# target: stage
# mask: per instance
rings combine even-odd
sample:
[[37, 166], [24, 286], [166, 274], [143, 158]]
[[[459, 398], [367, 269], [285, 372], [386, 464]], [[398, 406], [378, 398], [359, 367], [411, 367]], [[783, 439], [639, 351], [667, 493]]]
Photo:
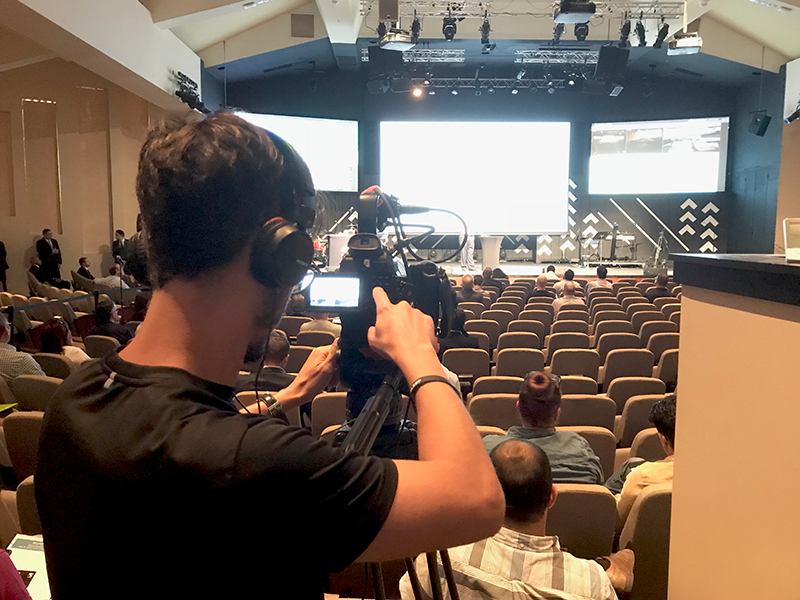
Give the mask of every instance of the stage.
[[[523, 261], [501, 261], [499, 265], [492, 265], [493, 269], [499, 266], [510, 278], [535, 277], [543, 273], [550, 264], [554, 265], [556, 274], [561, 278], [567, 269], [572, 269], [578, 278], [589, 278], [594, 279], [596, 275], [596, 268], [600, 263], [592, 260], [586, 267], [577, 264], [557, 263], [538, 263]], [[617, 278], [642, 278], [646, 276], [643, 263], [605, 262], [608, 272], [608, 278], [613, 280]], [[471, 272], [463, 271], [459, 262], [448, 262], [439, 264], [449, 276], [460, 277], [468, 273], [481, 274], [483, 266], [476, 261], [476, 270]], [[668, 274], [672, 274], [671, 262], [668, 266]]]

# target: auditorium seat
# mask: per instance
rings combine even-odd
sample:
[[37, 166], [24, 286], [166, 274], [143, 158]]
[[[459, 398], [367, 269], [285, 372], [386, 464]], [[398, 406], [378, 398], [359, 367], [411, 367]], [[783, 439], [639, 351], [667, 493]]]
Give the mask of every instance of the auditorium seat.
[[627, 314], [627, 309], [632, 305], [637, 304], [646, 305], [650, 304], [648, 299], [637, 293], [636, 295], [627, 296], [623, 298], [618, 298], [623, 309]]
[[463, 311], [464, 315], [464, 322], [472, 320], [478, 317], [470, 310], [466, 309], [460, 309]]
[[580, 320], [589, 323], [590, 318], [588, 310], [584, 308], [575, 308], [565, 304], [559, 311], [555, 321], [564, 320]]
[[544, 355], [542, 351], [537, 349], [507, 348], [502, 350], [498, 353], [496, 365], [491, 372], [492, 376], [523, 377], [528, 373], [532, 371], [542, 371], [544, 368]]
[[606, 478], [614, 472], [614, 465], [616, 445], [616, 440], [612, 432], [608, 429], [603, 427], [585, 426], [558, 426], [556, 431], [571, 431], [579, 434], [586, 440], [599, 459], [603, 470], [604, 478]]
[[656, 461], [663, 460], [667, 456], [659, 438], [657, 429], [651, 426], [637, 433], [631, 445], [629, 457], [641, 458], [648, 461]]
[[[679, 348], [680, 334], [674, 332], [672, 333], [657, 333], [652, 336], [648, 342], [647, 349], [654, 353], [654, 363], [658, 364], [662, 355], [666, 350], [677, 349]], [[671, 325], [671, 323], [665, 323]]]
[[472, 391], [467, 397], [467, 402], [474, 396], [485, 394], [518, 394], [524, 381], [523, 377], [505, 376], [489, 376], [479, 378], [475, 381]]
[[607, 396], [615, 402], [617, 409], [617, 414], [622, 415], [627, 400], [633, 396], [662, 394], [666, 393], [666, 385], [659, 379], [648, 377], [619, 377], [614, 380], [608, 388]]
[[317, 347], [331, 345], [336, 338], [332, 333], [321, 331], [307, 331], [303, 332], [298, 332], [296, 339], [296, 345], [301, 346]]
[[469, 333], [478, 332], [485, 333], [488, 337], [490, 349], [494, 349], [497, 345], [500, 332], [500, 326], [497, 321], [489, 319], [476, 319], [465, 323], [464, 329]]
[[632, 315], [630, 319], [635, 332], [639, 332], [643, 324], [647, 322], [658, 321], [666, 321], [666, 318], [661, 311], [653, 309], [648, 311], [639, 311]]
[[675, 323], [678, 327], [679, 332], [680, 330], [680, 325], [681, 325], [680, 321], [681, 311], [677, 311], [672, 313], [669, 317], [668, 321]]
[[19, 521], [20, 533], [27, 535], [42, 535], [42, 529], [35, 498], [34, 483], [34, 476], [30, 475], [17, 486], [16, 493], [16, 504]]
[[75, 328], [83, 341], [84, 339], [84, 344], [89, 331], [95, 326], [95, 314], [85, 314], [78, 317], [75, 321]]
[[[632, 333], [606, 333], [599, 337], [597, 345], [597, 349], [600, 359], [601, 364], [605, 363], [608, 354], [611, 350], [631, 348], [641, 348], [640, 337]], [[616, 321], [608, 321], [608, 323], [616, 323]]]
[[672, 314], [680, 311], [681, 307], [681, 303], [672, 303], [670, 304], [666, 304], [662, 306], [660, 310], [665, 316], [669, 320]]
[[577, 557], [587, 559], [609, 555], [612, 549], [616, 516], [616, 502], [610, 491], [602, 485], [589, 484], [557, 483], [558, 496], [554, 505], [549, 511], [546, 526], [546, 535], [558, 535], [561, 547]]
[[552, 313], [545, 310], [537, 309], [527, 309], [519, 314], [519, 320], [534, 320], [542, 323], [544, 327], [544, 335], [541, 339], [549, 335], [551, 326], [553, 321], [553, 317]]
[[591, 347], [597, 347], [600, 338], [607, 333], [634, 333], [633, 328], [627, 318], [622, 320], [606, 320], [599, 322], [595, 325], [593, 335], [590, 335], [590, 341]]
[[625, 290], [621, 291], [616, 295], [617, 301], [625, 307], [625, 301], [628, 300], [639, 300], [639, 299], [647, 301], [635, 288], [632, 290]]
[[42, 353], [35, 353], [33, 357], [47, 376], [63, 379], [65, 379], [70, 375], [77, 370], [77, 365], [71, 360], [65, 356], [60, 354]]
[[560, 320], [557, 319], [552, 325], [550, 334], [571, 332], [588, 334], [589, 330], [589, 325], [587, 321], [583, 320], [570, 320], [566, 319]]
[[2, 423], [6, 446], [16, 478], [19, 482], [34, 474], [38, 460], [39, 439], [43, 420], [44, 412], [30, 410], [14, 412], [5, 417]]
[[562, 394], [561, 409], [559, 420], [559, 426], [593, 426], [606, 428], [611, 432], [614, 428], [616, 409], [616, 405], [612, 399], [602, 395], [576, 394]]
[[658, 297], [653, 300], [653, 304], [657, 309], [661, 310], [665, 305], [670, 304], [680, 304], [675, 297], [671, 296], [665, 297]]
[[620, 304], [618, 300], [614, 297], [610, 295], [601, 295], [592, 297], [589, 301], [588, 306], [590, 313], [597, 312], [597, 307], [603, 304], [607, 304], [615, 306]]
[[589, 335], [581, 333], [569, 333], [557, 333], [550, 336], [547, 348], [545, 350], [546, 365], [550, 363], [553, 355], [557, 350], [564, 348], [580, 348], [589, 349]]
[[482, 438], [491, 435], [506, 435], [507, 432], [503, 429], [498, 427], [490, 426], [476, 426], [477, 429]]
[[308, 317], [296, 316], [291, 316], [287, 315], [280, 320], [276, 328], [284, 332], [290, 340], [295, 340], [300, 328], [303, 324], [311, 321], [312, 319]]
[[578, 376], [561, 376], [561, 388], [562, 396], [568, 394], [579, 394], [588, 395], [597, 394], [598, 385], [596, 380], [588, 377]]
[[517, 318], [522, 309], [524, 305], [521, 300], [519, 304], [515, 302], [509, 301], [504, 301], [500, 299], [494, 303], [490, 306], [490, 310], [502, 310], [506, 311], [511, 312], [515, 319]]
[[513, 426], [522, 426], [522, 421], [516, 406], [519, 396], [518, 394], [483, 394], [473, 396], [468, 405], [468, 410], [476, 425], [487, 425], [497, 427], [506, 430]]
[[[519, 348], [540, 349], [540, 340], [537, 334], [526, 332], [507, 332], [501, 334], [498, 338], [497, 351], [509, 348]], [[495, 359], [496, 361], [496, 352]]]
[[311, 412], [311, 431], [313, 436], [319, 437], [326, 428], [332, 425], [340, 425], [345, 421], [347, 392], [330, 392], [318, 394], [312, 401]]
[[653, 354], [647, 349], [616, 349], [609, 352], [604, 363], [600, 370], [598, 383], [602, 386], [602, 391], [606, 391], [613, 380], [620, 377], [648, 377], [652, 375]]
[[495, 310], [491, 309], [483, 312], [481, 316], [483, 320], [495, 320], [499, 325], [499, 333], [503, 333], [507, 331], [508, 326], [511, 321], [515, 319], [514, 313], [504, 310]]
[[295, 345], [290, 347], [288, 361], [285, 367], [285, 371], [288, 373], [299, 373], [314, 348], [309, 346], [301, 346]]
[[18, 404], [17, 408], [21, 411], [45, 411], [56, 390], [63, 380], [58, 378], [35, 375], [22, 375], [14, 379], [10, 382], [9, 386]]
[[560, 376], [572, 375], [588, 377], [594, 380], [598, 378], [598, 372], [600, 364], [600, 358], [597, 352], [591, 349], [567, 348], [563, 348], [554, 352], [552, 358], [550, 367], [546, 367], [546, 371]]
[[456, 307], [472, 311], [476, 318], [480, 318], [482, 313], [485, 309], [485, 305], [481, 302], [460, 302]]
[[478, 340], [478, 344], [479, 348], [484, 350], [488, 352], [490, 351], [490, 339], [488, 335], [480, 331], [472, 331], [468, 333], [468, 337], [474, 338]]
[[115, 337], [100, 335], [88, 335], [83, 338], [86, 354], [92, 358], [100, 358], [112, 352], [121, 345]]
[[526, 306], [537, 305], [551, 305], [554, 299], [552, 298], [541, 296], [531, 296], [527, 301]]
[[[664, 320], [662, 321], [648, 321], [642, 324], [639, 331], [639, 337], [641, 341], [641, 347], [646, 348], [652, 336], [659, 333], [677, 333], [677, 325], [668, 321]], [[656, 361], [659, 359], [656, 356]]]
[[621, 416], [615, 420], [614, 432], [617, 440], [617, 444], [619, 448], [629, 448], [635, 437], [640, 431], [650, 428], [652, 424], [649, 420], [650, 411], [653, 405], [658, 401], [664, 398], [666, 394], [649, 394], [647, 395], [637, 395], [629, 397], [625, 403]]
[[594, 327], [600, 322], [610, 320], [630, 320], [627, 314], [620, 309], [619, 305], [599, 305], [596, 311], [591, 312], [591, 323]]
[[508, 332], [527, 332], [534, 333], [538, 336], [540, 340], [544, 340], [545, 336], [544, 331], [544, 323], [534, 320], [527, 320], [519, 319], [511, 322], [509, 325]]
[[445, 351], [442, 358], [442, 364], [461, 378], [469, 378], [473, 381], [480, 377], [487, 376], [490, 374], [490, 367], [489, 355], [486, 351], [481, 349], [453, 348]]
[[674, 390], [677, 385], [679, 349], [672, 349], [663, 352], [658, 364], [653, 371], [654, 376], [665, 383], [668, 390]]
[[646, 290], [653, 286], [653, 281], [649, 281], [643, 280], [642, 281], [638, 283], [635, 287], [643, 294], [647, 291]]

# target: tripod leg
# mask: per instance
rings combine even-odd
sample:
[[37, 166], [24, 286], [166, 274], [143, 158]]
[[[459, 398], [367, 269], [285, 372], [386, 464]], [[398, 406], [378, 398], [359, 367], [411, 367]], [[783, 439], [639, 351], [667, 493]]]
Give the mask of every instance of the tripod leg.
[[370, 563], [370, 567], [372, 575], [375, 595], [375, 600], [386, 600], [382, 571], [380, 563]]
[[423, 600], [422, 590], [413, 559], [407, 557], [404, 560], [409, 577], [409, 581], [414, 595], [415, 600]]
[[440, 584], [437, 561], [435, 552], [426, 552], [426, 557], [431, 584], [432, 596], [434, 600], [443, 600], [443, 596]]
[[451, 563], [447, 549], [440, 550], [440, 554], [444, 572], [450, 594], [451, 600], [459, 600], [459, 596], [454, 577]]

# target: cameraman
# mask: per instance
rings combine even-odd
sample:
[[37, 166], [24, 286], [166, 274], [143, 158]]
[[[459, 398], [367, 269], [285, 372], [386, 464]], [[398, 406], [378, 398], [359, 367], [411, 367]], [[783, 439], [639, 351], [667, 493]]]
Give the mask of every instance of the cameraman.
[[[36, 493], [53, 598], [240, 598], [258, 593], [266, 598], [322, 598], [321, 571], [342, 569], [353, 560], [378, 561], [471, 542], [492, 535], [503, 522], [504, 499], [489, 458], [461, 400], [446, 382], [436, 381], [418, 387], [419, 462], [346, 455], [281, 420], [281, 412], [310, 400], [327, 382], [335, 368], [332, 350], [316, 351], [290, 387], [275, 393], [267, 415], [239, 414], [231, 400], [233, 384], [246, 354], [257, 357], [284, 310], [293, 284], [267, 285], [257, 266], [283, 269], [293, 257], [276, 254], [265, 261], [260, 249], [283, 217], [299, 222], [298, 189], [313, 189], [306, 167], [289, 146], [231, 114], [216, 114], [191, 122], [165, 123], [151, 132], [141, 152], [137, 188], [155, 290], [147, 314], [133, 341], [119, 352], [87, 364], [60, 386], [45, 416], [36, 475]], [[369, 332], [369, 346], [395, 362], [409, 381], [444, 373], [431, 345], [432, 320], [404, 302], [393, 306], [382, 289], [374, 290], [378, 319]], [[295, 178], [298, 160], [307, 182]]]

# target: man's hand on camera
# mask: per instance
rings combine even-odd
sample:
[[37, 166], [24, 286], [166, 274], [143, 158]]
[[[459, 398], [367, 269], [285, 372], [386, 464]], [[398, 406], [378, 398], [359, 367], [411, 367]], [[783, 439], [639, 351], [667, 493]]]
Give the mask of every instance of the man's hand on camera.
[[431, 343], [434, 332], [432, 319], [427, 315], [413, 308], [405, 301], [393, 305], [382, 288], [377, 287], [372, 290], [376, 306], [376, 325], [368, 330], [368, 338], [370, 347], [383, 356], [395, 362], [410, 382], [422, 376], [443, 373], [442, 369]]
[[304, 365], [293, 382], [286, 388], [274, 394], [275, 398], [280, 402], [283, 408], [287, 410], [311, 401], [328, 386], [337, 371], [336, 356], [338, 348], [338, 340], [335, 340], [331, 345], [315, 348], [310, 354]]

